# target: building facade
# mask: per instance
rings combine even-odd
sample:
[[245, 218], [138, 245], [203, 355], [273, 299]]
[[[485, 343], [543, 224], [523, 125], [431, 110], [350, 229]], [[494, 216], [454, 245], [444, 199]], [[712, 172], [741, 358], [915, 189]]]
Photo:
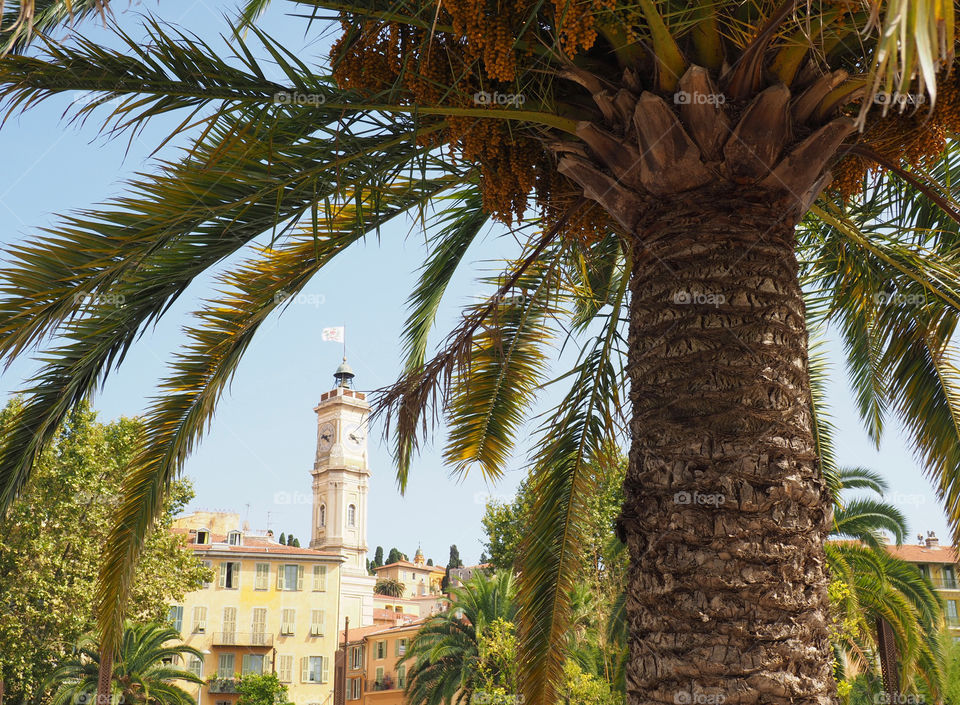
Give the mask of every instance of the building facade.
[[332, 667], [336, 643], [339, 603], [339, 581], [343, 557], [335, 553], [282, 545], [271, 536], [253, 536], [237, 528], [220, 535], [207, 527], [208, 515], [184, 517], [176, 521], [174, 531], [186, 534], [189, 547], [212, 571], [214, 579], [200, 590], [185, 595], [183, 602], [171, 607], [169, 618], [185, 643], [203, 652], [203, 662], [191, 656], [185, 666], [210, 682], [198, 688], [198, 705], [231, 705], [237, 701], [236, 676], [244, 674], [275, 673], [288, 688], [290, 700], [300, 705], [329, 705], [332, 701], [333, 682]]
[[960, 641], [960, 589], [957, 578], [959, 556], [956, 548], [951, 546], [941, 546], [934, 532], [927, 532], [926, 537], [918, 536], [918, 544], [887, 547], [891, 555], [917, 566], [918, 570], [931, 581], [935, 590], [944, 603], [944, 613], [946, 625], [955, 641]]
[[343, 682], [344, 701], [346, 705], [405, 705], [404, 689], [407, 685], [409, 664], [401, 662], [409, 646], [424, 620], [418, 620], [389, 627], [375, 626], [341, 632], [339, 638], [342, 650], [340, 658], [345, 659], [345, 668], [336, 674]]

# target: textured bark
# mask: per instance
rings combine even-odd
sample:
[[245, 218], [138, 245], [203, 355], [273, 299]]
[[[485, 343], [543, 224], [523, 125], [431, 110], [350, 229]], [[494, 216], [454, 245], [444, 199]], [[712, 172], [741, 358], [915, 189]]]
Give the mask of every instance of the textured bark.
[[98, 676], [98, 685], [96, 705], [112, 705], [112, 693], [111, 689], [113, 670], [113, 655], [105, 650], [101, 655]]
[[627, 678], [629, 704], [694, 703], [822, 705], [836, 700], [827, 627], [827, 579], [823, 546], [829, 525], [830, 499], [818, 467], [811, 427], [805, 322], [794, 252], [794, 218], [765, 191], [727, 187], [692, 191], [665, 198], [638, 223], [634, 240], [629, 365], [633, 411], [631, 452], [620, 529], [630, 551], [632, 567], [627, 599], [631, 652]]

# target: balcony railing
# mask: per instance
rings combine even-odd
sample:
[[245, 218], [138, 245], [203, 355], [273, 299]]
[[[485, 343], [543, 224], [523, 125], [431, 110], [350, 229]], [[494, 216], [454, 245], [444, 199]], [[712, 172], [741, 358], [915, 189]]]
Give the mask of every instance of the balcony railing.
[[269, 647], [273, 645], [273, 634], [263, 633], [246, 633], [231, 631], [233, 632], [214, 632], [212, 644], [215, 646], [237, 646], [260, 647]]
[[237, 680], [230, 678], [217, 678], [210, 681], [208, 689], [210, 693], [230, 694], [239, 692], [238, 684]]
[[958, 583], [956, 578], [945, 578], [939, 577], [931, 579], [933, 586], [937, 589], [949, 589], [953, 590], [958, 589]]
[[398, 687], [395, 683], [393, 679], [389, 677], [386, 677], [381, 680], [368, 681], [366, 690], [371, 691], [380, 691], [396, 689]]
[[960, 627], [960, 617], [947, 615], [945, 619], [946, 624], [951, 627]]

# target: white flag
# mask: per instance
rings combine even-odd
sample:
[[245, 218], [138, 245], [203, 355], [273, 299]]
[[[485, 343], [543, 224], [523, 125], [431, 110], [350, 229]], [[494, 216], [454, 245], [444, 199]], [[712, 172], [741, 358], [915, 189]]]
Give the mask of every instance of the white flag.
[[322, 341], [329, 342], [335, 342], [344, 343], [344, 327], [340, 327], [331, 327], [322, 329]]

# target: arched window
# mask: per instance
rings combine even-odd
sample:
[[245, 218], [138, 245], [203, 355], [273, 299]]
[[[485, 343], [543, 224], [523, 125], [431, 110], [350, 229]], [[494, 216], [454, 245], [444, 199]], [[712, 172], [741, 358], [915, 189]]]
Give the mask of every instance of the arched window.
[[348, 506], [347, 515], [347, 525], [351, 527], [356, 526], [356, 506], [352, 504]]
[[325, 505], [321, 505], [319, 509], [319, 527], [325, 527], [326, 519], [326, 509]]

